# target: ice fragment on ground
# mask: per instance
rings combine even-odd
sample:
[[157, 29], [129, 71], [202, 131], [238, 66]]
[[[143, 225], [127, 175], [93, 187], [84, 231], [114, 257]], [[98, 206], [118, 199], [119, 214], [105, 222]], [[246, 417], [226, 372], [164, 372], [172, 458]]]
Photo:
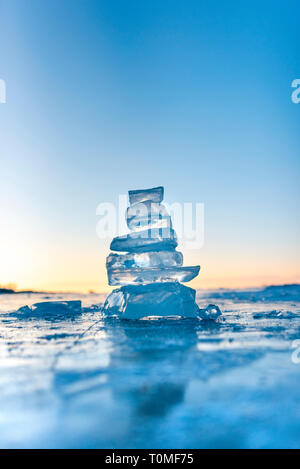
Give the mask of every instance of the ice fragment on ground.
[[199, 308], [199, 313], [198, 313], [201, 318], [205, 320], [214, 320], [216, 319], [222, 314], [220, 309], [217, 305], [211, 304], [209, 304], [206, 308], [202, 309]]
[[25, 306], [19, 308], [17, 312], [26, 315], [32, 315], [32, 316], [49, 314], [53, 315], [72, 314], [81, 312], [81, 301], [74, 300], [72, 301], [50, 301], [35, 303], [31, 307]]
[[272, 318], [277, 319], [275, 318], [282, 319], [292, 319], [298, 316], [294, 313], [289, 311], [275, 310], [272, 311], [253, 314], [253, 318], [256, 319], [267, 319]]

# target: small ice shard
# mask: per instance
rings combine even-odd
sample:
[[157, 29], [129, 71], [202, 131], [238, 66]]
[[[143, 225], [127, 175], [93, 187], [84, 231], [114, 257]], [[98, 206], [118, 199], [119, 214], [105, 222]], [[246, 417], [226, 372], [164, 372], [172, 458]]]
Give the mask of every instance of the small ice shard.
[[139, 268], [156, 267], [166, 267], [181, 266], [183, 262], [183, 256], [181, 252], [175, 251], [147, 251], [149, 252], [134, 253], [122, 254], [112, 253], [107, 257], [106, 261], [106, 265], [107, 269], [111, 268], [116, 269]]
[[108, 315], [117, 315], [121, 318], [126, 319], [132, 319], [136, 320], [151, 316], [162, 317], [166, 317], [173, 316], [185, 318], [197, 318], [198, 314], [198, 308], [195, 302], [195, 290], [175, 282], [170, 283], [162, 283], [143, 285], [136, 285], [124, 286], [119, 289], [113, 291], [106, 299], [103, 309], [104, 313]]
[[217, 305], [211, 304], [209, 304], [206, 308], [202, 309], [199, 308], [199, 313], [198, 313], [201, 318], [205, 320], [215, 320], [222, 314], [220, 309]]
[[128, 192], [129, 196], [129, 202], [131, 205], [134, 204], [141, 202], [150, 201], [154, 202], [159, 203], [163, 200], [164, 192], [164, 188], [160, 186], [161, 187], [150, 188], [152, 189], [135, 190], [131, 190]]
[[147, 284], [155, 282], [188, 282], [197, 276], [201, 266], [194, 266], [186, 267], [176, 266], [174, 267], [165, 267], [161, 268], [157, 267], [142, 268], [114, 269], [109, 268], [107, 269], [109, 285], [114, 286], [121, 285]]
[[32, 312], [31, 308], [27, 305], [25, 305], [21, 307], [16, 311], [19, 314], [20, 313], [24, 315], [25, 316], [30, 315]]
[[110, 315], [112, 315], [119, 314], [121, 311], [123, 314], [125, 307], [125, 300], [126, 296], [122, 289], [114, 289], [108, 296], [105, 301], [103, 308], [104, 311]]
[[49, 301], [36, 303], [31, 306], [32, 307], [24, 306], [18, 309], [17, 313], [23, 313], [24, 315], [41, 316], [48, 314], [55, 315], [65, 315], [77, 313], [81, 312], [81, 300], [76, 301], [72, 300], [73, 301]]
[[169, 250], [175, 249], [177, 245], [177, 240], [176, 235], [173, 229], [169, 228], [162, 229], [146, 230], [134, 232], [124, 236], [115, 237], [111, 242], [110, 249], [116, 251], [135, 252], [139, 252]]
[[152, 202], [148, 200], [144, 202], [138, 203], [131, 205], [127, 208], [126, 215], [126, 219], [127, 225], [130, 230], [135, 231], [143, 229], [152, 228], [165, 228], [172, 227], [172, 223], [171, 218], [164, 205]]
[[265, 312], [257, 313], [253, 314], [253, 318], [256, 319], [267, 319], [271, 318], [286, 319], [291, 319], [295, 318], [296, 314], [292, 312], [288, 311], [276, 310], [274, 310], [270, 312]]

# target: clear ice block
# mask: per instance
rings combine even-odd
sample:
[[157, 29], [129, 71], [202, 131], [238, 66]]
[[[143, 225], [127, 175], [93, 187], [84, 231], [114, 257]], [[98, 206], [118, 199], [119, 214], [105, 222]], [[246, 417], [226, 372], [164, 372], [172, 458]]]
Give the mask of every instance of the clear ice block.
[[166, 267], [181, 266], [183, 262], [183, 256], [181, 252], [175, 251], [148, 251], [150, 252], [132, 253], [124, 254], [110, 253], [106, 260], [106, 265], [107, 269], [111, 268], [116, 269], [139, 268], [156, 267]]
[[189, 267], [167, 267], [159, 268], [155, 267], [149, 268], [144, 268], [114, 269], [108, 268], [107, 271], [109, 285], [113, 286], [120, 285], [124, 285], [147, 284], [157, 282], [188, 282], [197, 276], [201, 266], [191, 266]]
[[157, 317], [167, 317], [172, 316], [184, 318], [198, 318], [198, 307], [195, 302], [195, 290], [175, 282], [171, 283], [161, 283], [144, 285], [124, 286], [119, 289], [113, 291], [107, 298], [102, 311], [107, 315], [118, 315], [120, 318], [137, 320], [152, 316]]
[[160, 186], [161, 187], [156, 187], [148, 189], [138, 190], [131, 190], [128, 192], [129, 196], [129, 200], [130, 204], [135, 204], [141, 202], [150, 201], [154, 202], [159, 203], [163, 200], [164, 192], [164, 188]]
[[175, 232], [172, 228], [164, 228], [160, 229], [152, 229], [135, 232], [129, 234], [124, 236], [116, 237], [111, 241], [110, 249], [114, 251], [135, 252], [160, 251], [167, 250], [171, 250], [176, 248], [177, 244], [177, 240]]
[[135, 231], [143, 229], [152, 228], [165, 228], [172, 227], [172, 223], [171, 218], [165, 206], [161, 204], [155, 203], [151, 201], [144, 201], [146, 202], [137, 203], [128, 207], [126, 213], [126, 219], [127, 225], [130, 230]]

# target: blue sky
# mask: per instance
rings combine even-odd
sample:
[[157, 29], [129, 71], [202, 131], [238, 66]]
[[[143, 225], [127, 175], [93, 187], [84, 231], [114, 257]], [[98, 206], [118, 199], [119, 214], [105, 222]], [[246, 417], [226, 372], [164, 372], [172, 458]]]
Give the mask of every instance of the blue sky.
[[106, 290], [105, 259], [109, 249], [109, 240], [99, 240], [96, 235], [96, 206], [103, 201], [112, 201], [130, 189], [164, 185], [167, 202], [203, 202], [205, 206], [205, 241], [203, 249], [185, 252], [185, 263], [202, 264], [202, 274], [191, 284], [197, 287], [240, 286], [299, 281], [299, 140], [300, 106], [291, 102], [291, 81], [300, 77], [299, 42], [299, 2], [229, 2], [174, 1], [2, 0], [0, 4], [0, 35], [1, 51], [0, 76], [7, 84], [7, 103], [0, 106], [1, 160], [1, 203], [0, 284], [15, 282], [21, 288], [72, 290]]

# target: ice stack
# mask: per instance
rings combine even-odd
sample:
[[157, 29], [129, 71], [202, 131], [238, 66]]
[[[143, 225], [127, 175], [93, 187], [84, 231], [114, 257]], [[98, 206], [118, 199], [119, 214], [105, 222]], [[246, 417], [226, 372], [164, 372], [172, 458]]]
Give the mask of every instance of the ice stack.
[[164, 191], [163, 186], [150, 189], [129, 191], [129, 206], [126, 213], [126, 221], [131, 232], [127, 235], [114, 238], [110, 247], [113, 252], [107, 258], [106, 263], [109, 285], [116, 286], [121, 284], [121, 288], [115, 290], [108, 296], [104, 305], [104, 312], [109, 315], [115, 315], [127, 319], [139, 319], [154, 316], [162, 316], [197, 317], [200, 312], [195, 302], [195, 290], [185, 286], [179, 282], [189, 282], [198, 275], [201, 266], [183, 267], [183, 256], [181, 252], [176, 251], [177, 243], [176, 234], [172, 227], [171, 217], [162, 203]]

